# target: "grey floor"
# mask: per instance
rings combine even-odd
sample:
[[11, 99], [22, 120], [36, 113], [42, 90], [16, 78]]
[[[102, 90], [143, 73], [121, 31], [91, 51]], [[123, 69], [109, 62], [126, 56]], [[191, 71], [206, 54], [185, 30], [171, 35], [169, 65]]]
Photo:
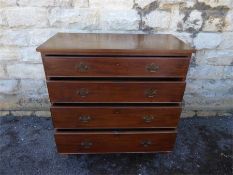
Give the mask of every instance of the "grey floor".
[[176, 144], [173, 152], [168, 154], [120, 154], [98, 155], [79, 155], [63, 156], [56, 153], [56, 149], [53, 137], [53, 127], [49, 118], [29, 117], [15, 117], [9, 116], [0, 118], [0, 175], [16, 175], [20, 174], [25, 175], [32, 175], [36, 174], [47, 175], [71, 175], [102, 174], [130, 175], [139, 174], [143, 175], [152, 174], [208, 174], [212, 175], [215, 174], [222, 175], [227, 174], [231, 175], [233, 162], [233, 117], [192, 118], [188, 119], [182, 119], [180, 122]]

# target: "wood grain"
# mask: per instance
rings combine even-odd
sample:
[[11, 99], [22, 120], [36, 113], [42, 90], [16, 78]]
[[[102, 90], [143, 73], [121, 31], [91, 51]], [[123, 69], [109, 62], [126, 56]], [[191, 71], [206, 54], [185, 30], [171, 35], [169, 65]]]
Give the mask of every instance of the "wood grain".
[[47, 78], [48, 77], [115, 77], [155, 77], [180, 77], [185, 78], [188, 68], [190, 59], [187, 57], [125, 57], [44, 57], [44, 65]]
[[53, 118], [53, 124], [55, 128], [64, 128], [68, 129], [75, 128], [87, 128], [85, 129], [97, 128], [101, 129], [102, 128], [176, 128], [179, 118], [181, 111], [181, 107], [168, 107], [134, 106], [128, 106], [124, 107], [118, 106], [97, 106], [93, 107], [83, 106], [68, 106], [64, 107], [56, 106], [52, 106], [51, 111]]
[[160, 131], [162, 132], [157, 131], [131, 132], [133, 131], [127, 132], [121, 131], [115, 132], [108, 131], [104, 132], [55, 132], [55, 138], [57, 146], [58, 153], [72, 154], [89, 153], [115, 153], [126, 152], [130, 153], [135, 152], [158, 152], [171, 151], [174, 145], [176, 136], [176, 131]]
[[129, 55], [148, 55], [153, 54], [172, 55], [191, 55], [195, 50], [187, 45], [182, 41], [175, 37], [171, 35], [159, 34], [155, 35], [151, 34], [96, 34], [90, 34], [67, 33], [58, 33], [36, 49], [39, 51], [48, 54], [58, 53], [59, 54], [65, 54], [69, 53], [83, 55], [97, 55], [101, 54], [103, 55], [107, 54], [114, 55], [120, 54]]
[[[181, 102], [183, 95], [185, 86], [185, 82], [142, 82], [144, 81], [136, 82], [127, 82], [121, 81], [123, 82], [111, 81], [113, 82], [105, 81], [48, 81], [47, 83], [50, 99], [52, 103], [68, 102], [72, 103], [77, 102], [122, 102], [126, 103], [127, 102]], [[83, 92], [84, 96], [81, 96]]]
[[38, 47], [37, 51], [41, 52], [42, 60], [44, 66], [50, 100], [52, 104], [51, 110], [53, 123], [56, 129], [55, 138], [58, 152], [66, 154], [99, 153], [138, 153], [161, 152], [172, 151], [175, 142], [177, 125], [181, 111], [180, 105], [184, 94], [186, 75], [191, 57], [195, 50], [179, 39], [171, 35], [157, 34], [110, 34], [58, 33], [43, 44]]

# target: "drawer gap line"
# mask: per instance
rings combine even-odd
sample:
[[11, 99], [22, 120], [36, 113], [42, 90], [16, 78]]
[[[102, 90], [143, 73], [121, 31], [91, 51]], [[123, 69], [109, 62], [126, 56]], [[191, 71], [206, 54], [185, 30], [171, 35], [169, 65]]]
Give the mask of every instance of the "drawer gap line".
[[48, 77], [48, 80], [65, 81], [73, 81], [77, 80], [84, 81], [110, 81], [114, 82], [125, 81], [184, 81], [184, 77], [180, 78], [173, 77], [165, 78], [156, 78], [144, 77], [140, 78], [136, 77], [104, 77]]
[[118, 54], [114, 55], [84, 55], [68, 54], [45, 54], [46, 57], [120, 57], [118, 58], [123, 57], [157, 57], [155, 58], [159, 57], [174, 58], [188, 58], [191, 56], [185, 55], [116, 55]]
[[109, 132], [109, 131], [114, 133], [115, 132], [148, 132], [155, 131], [162, 132], [160, 131], [168, 132], [166, 131], [170, 132], [169, 131], [175, 132], [178, 131], [174, 128], [130, 128], [124, 129], [126, 128], [118, 129], [120, 128], [115, 128], [107, 129], [109, 128], [103, 129], [93, 129], [95, 128], [89, 129], [62, 129], [59, 128], [55, 129], [57, 133], [58, 132], [68, 132], [66, 133], [71, 132]]

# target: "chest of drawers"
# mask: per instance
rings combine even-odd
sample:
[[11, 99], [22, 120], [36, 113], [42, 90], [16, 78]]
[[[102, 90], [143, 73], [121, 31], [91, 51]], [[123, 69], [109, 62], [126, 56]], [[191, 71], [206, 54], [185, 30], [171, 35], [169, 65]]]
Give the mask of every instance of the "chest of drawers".
[[170, 35], [116, 34], [78, 34], [58, 33], [36, 49], [41, 52], [47, 83], [48, 90], [51, 103], [51, 109], [52, 119], [55, 130], [55, 139], [58, 152], [66, 154], [97, 153], [111, 153], [124, 152], [131, 153], [136, 152], [140, 153], [147, 152], [164, 152], [171, 151], [174, 145], [176, 137], [176, 129], [181, 111], [181, 104], [185, 87], [185, 81], [191, 55], [194, 50], [178, 39]]

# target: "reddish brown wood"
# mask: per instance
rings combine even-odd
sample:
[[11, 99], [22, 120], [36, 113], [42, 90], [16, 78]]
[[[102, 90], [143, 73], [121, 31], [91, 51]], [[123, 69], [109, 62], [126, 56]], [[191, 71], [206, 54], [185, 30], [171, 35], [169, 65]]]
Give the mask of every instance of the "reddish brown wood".
[[[112, 153], [135, 152], [158, 152], [171, 151], [175, 141], [176, 133], [175, 129], [178, 121], [181, 110], [179, 104], [181, 103], [185, 86], [185, 80], [191, 55], [195, 50], [187, 45], [182, 41], [171, 35], [118, 34], [70, 34], [58, 33], [36, 49], [41, 52], [46, 75], [49, 94], [52, 105], [51, 109], [54, 126], [60, 130], [55, 135], [58, 151], [60, 153], [72, 154], [87, 153]], [[168, 103], [173, 105], [166, 106]]]
[[44, 57], [44, 64], [46, 72], [46, 77], [186, 77], [187, 72], [190, 58], [186, 57]]
[[50, 99], [52, 103], [67, 102], [181, 102], [183, 95], [185, 86], [185, 82], [148, 82], [144, 81], [136, 82], [123, 82], [111, 81], [113, 82], [105, 81], [48, 81], [47, 83]]
[[159, 34], [156, 35], [148, 34], [91, 34], [58, 33], [36, 49], [39, 51], [48, 54], [52, 54], [56, 53], [61, 54], [65, 54], [69, 53], [83, 55], [95, 55], [99, 54], [106, 55], [104, 54], [117, 55], [115, 54], [126, 55], [130, 54], [133, 55], [149, 55], [153, 54], [168, 55], [174, 54], [172, 55], [189, 55], [196, 50], [187, 45], [182, 41], [171, 35]]
[[176, 131], [151, 131], [147, 132], [147, 131], [142, 132], [136, 131], [138, 132], [125, 132], [120, 132], [56, 132], [55, 137], [58, 152], [67, 154], [88, 153], [113, 153], [126, 152], [130, 153], [135, 152], [142, 152], [140, 153], [149, 152], [158, 152], [171, 151], [175, 142], [176, 135]]
[[55, 128], [90, 128], [88, 129], [95, 128], [154, 128], [158, 127], [161, 128], [176, 128], [181, 111], [181, 107], [149, 107], [145, 106], [115, 107], [103, 106], [87, 107], [83, 106], [63, 107], [52, 106], [51, 111], [53, 118], [53, 123]]

